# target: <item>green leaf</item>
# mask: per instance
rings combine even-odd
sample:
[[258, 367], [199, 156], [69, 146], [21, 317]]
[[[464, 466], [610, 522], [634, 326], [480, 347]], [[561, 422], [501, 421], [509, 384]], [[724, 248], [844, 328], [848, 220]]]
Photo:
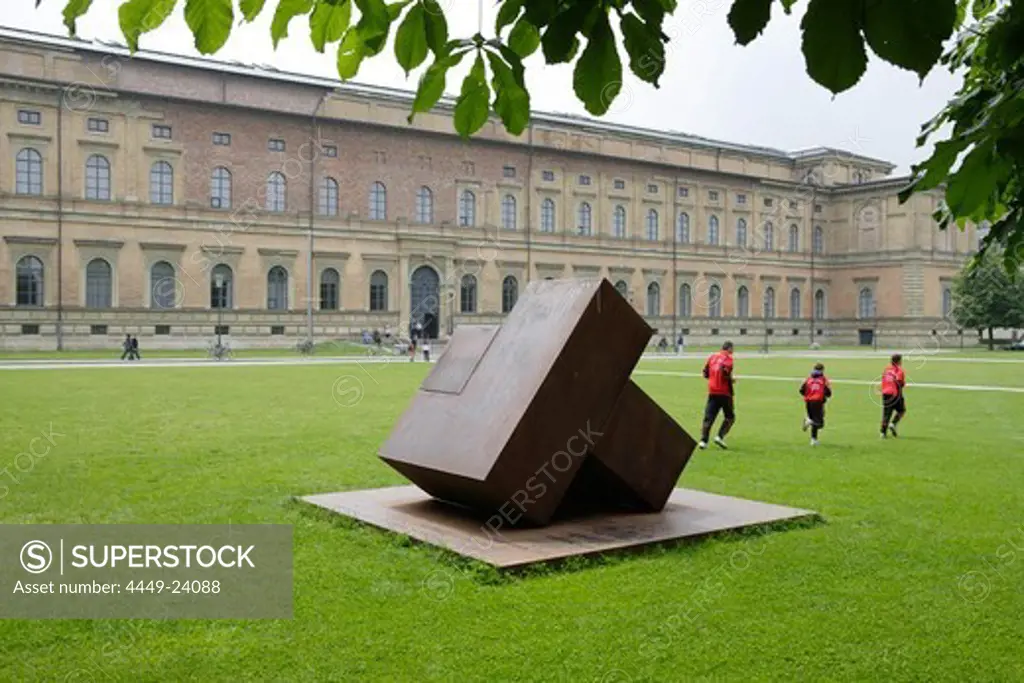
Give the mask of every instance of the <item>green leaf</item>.
[[791, 10], [794, 4], [795, 5], [797, 0], [781, 0], [783, 7], [784, 11], [787, 15], [791, 14]]
[[448, 40], [448, 30], [446, 18], [443, 10], [437, 0], [424, 0], [424, 15], [426, 31], [426, 38], [428, 46], [435, 55], [443, 54], [444, 47]]
[[972, 7], [972, 15], [974, 19], [979, 21], [987, 16], [996, 9], [997, 4], [995, 0], [973, 0]]
[[87, 12], [91, 4], [92, 0], [69, 0], [63, 11], [64, 24], [67, 28], [72, 36], [76, 36], [76, 20]]
[[537, 28], [524, 17], [518, 20], [509, 35], [508, 42], [508, 46], [518, 55], [522, 58], [527, 57], [535, 52], [540, 44], [540, 34]]
[[317, 0], [317, 4], [310, 15], [310, 32], [313, 45], [318, 52], [323, 53], [325, 45], [340, 40], [349, 26], [352, 6], [350, 0]]
[[366, 48], [355, 28], [350, 28], [346, 33], [341, 42], [338, 49], [337, 66], [340, 78], [344, 80], [350, 79], [357, 74], [362, 61], [366, 55]]
[[383, 0], [354, 0], [362, 13], [356, 28], [363, 46], [363, 56], [371, 56], [380, 53], [385, 46], [390, 29], [391, 21], [390, 6], [384, 4]]
[[658, 81], [665, 68], [665, 56], [664, 45], [661, 39], [659, 31], [653, 30], [646, 24], [640, 21], [636, 15], [630, 13], [623, 16], [620, 23], [620, 28], [623, 35], [626, 50], [630, 57], [630, 68], [633, 73], [643, 80], [658, 87]]
[[196, 49], [203, 54], [212, 54], [216, 52], [222, 47], [229, 37], [233, 22], [233, 7], [232, 0], [186, 0], [184, 13], [186, 22], [194, 35]]
[[413, 104], [412, 111], [408, 118], [408, 122], [412, 123], [415, 113], [428, 111], [433, 108], [443, 95], [445, 89], [447, 72], [451, 68], [461, 62], [465, 52], [450, 54], [436, 60], [421, 76]]
[[428, 53], [428, 48], [424, 10], [422, 5], [418, 4], [411, 8], [399, 26], [396, 35], [394, 46], [395, 55], [398, 62], [408, 76], [409, 72], [418, 67], [425, 60]]
[[[543, 34], [541, 42], [547, 64], [564, 63], [570, 61], [578, 44], [576, 36], [582, 29], [588, 8], [583, 3], [579, 3], [566, 9], [552, 19]], [[529, 19], [535, 26], [540, 25]]]
[[239, 5], [240, 11], [245, 22], [251, 22], [260, 14], [265, 4], [266, 0], [240, 0]]
[[389, 24], [395, 20], [400, 16], [403, 9], [413, 1], [411, 0], [401, 0], [401, 1], [386, 5], [386, 9], [389, 20]]
[[503, 0], [496, 19], [495, 30], [496, 35], [500, 36], [503, 28], [508, 25], [513, 23], [519, 15], [524, 4], [524, 0]]
[[995, 154], [992, 142], [987, 142], [975, 147], [966, 157], [957, 172], [950, 177], [946, 192], [946, 201], [951, 212], [957, 216], [969, 216], [982, 207], [994, 196], [997, 184], [1006, 171], [1006, 163], [1004, 159]]
[[938, 61], [942, 54], [943, 43], [952, 33], [956, 18], [956, 0], [865, 0], [864, 5], [864, 35], [872, 50], [881, 58], [895, 65], [916, 72], [922, 79]]
[[862, 0], [812, 0], [800, 24], [803, 32], [802, 47], [808, 73], [814, 81], [836, 94], [848, 89], [857, 83], [866, 69], [867, 57], [860, 31], [859, 21], [862, 10]]
[[602, 14], [597, 20], [592, 28], [589, 40], [575, 67], [573, 80], [574, 90], [588, 112], [596, 116], [604, 115], [620, 91], [622, 84], [622, 66], [617, 51], [616, 41], [609, 24], [607, 14]]
[[770, 11], [773, 0], [735, 0], [728, 15], [728, 22], [733, 31], [737, 41], [741, 45], [747, 45], [763, 32], [770, 19]]
[[489, 90], [486, 80], [486, 75], [484, 61], [482, 55], [478, 54], [474, 65], [463, 81], [461, 92], [456, 102], [454, 113], [454, 123], [456, 130], [463, 138], [467, 138], [480, 129], [487, 122], [489, 111]]
[[660, 30], [664, 17], [667, 8], [662, 4], [661, 0], [633, 0], [633, 5], [636, 12], [645, 22], [654, 26]]
[[271, 27], [271, 34], [273, 46], [275, 49], [281, 39], [287, 37], [288, 33], [288, 24], [295, 16], [302, 15], [309, 13], [313, 6], [313, 0], [280, 0], [272, 20]]
[[494, 110], [500, 116], [507, 131], [515, 135], [521, 134], [529, 122], [530, 114], [530, 98], [527, 91], [518, 80], [513, 69], [502, 60], [499, 55], [488, 53], [488, 59], [492, 69], [493, 77], [492, 82], [496, 95], [494, 103]]
[[119, 9], [119, 24], [130, 49], [135, 52], [138, 48], [138, 41], [141, 34], [151, 31], [159, 27], [172, 12], [178, 0], [129, 0], [121, 5]]

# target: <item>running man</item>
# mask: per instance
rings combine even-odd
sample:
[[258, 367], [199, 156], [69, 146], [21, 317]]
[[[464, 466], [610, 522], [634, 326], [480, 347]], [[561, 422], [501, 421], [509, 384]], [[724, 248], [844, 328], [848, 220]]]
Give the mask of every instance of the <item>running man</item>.
[[898, 437], [897, 425], [905, 415], [906, 411], [904, 396], [904, 390], [906, 383], [906, 377], [902, 365], [902, 354], [894, 354], [891, 358], [891, 364], [884, 369], [881, 380], [882, 405], [882, 418], [880, 435], [883, 439], [887, 437], [887, 432], [891, 432], [893, 437]]
[[733, 345], [731, 341], [726, 341], [719, 352], [712, 354], [707, 360], [703, 370], [703, 375], [708, 381], [708, 396], [702, 428], [702, 437], [698, 445], [699, 449], [706, 449], [712, 427], [720, 411], [725, 415], [717, 436], [713, 440], [720, 448], [727, 449], [725, 438], [735, 422], [734, 401], [733, 356]]
[[819, 446], [818, 436], [819, 430], [824, 428], [825, 416], [825, 404], [832, 395], [830, 383], [824, 373], [824, 364], [817, 363], [809, 376], [800, 387], [799, 392], [804, 398], [807, 416], [803, 423], [803, 431], [811, 430], [811, 437], [810, 446]]

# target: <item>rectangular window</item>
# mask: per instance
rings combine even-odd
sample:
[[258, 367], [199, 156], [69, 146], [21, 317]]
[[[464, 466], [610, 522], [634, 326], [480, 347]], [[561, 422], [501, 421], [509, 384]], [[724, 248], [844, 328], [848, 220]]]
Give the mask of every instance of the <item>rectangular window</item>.
[[516, 178], [516, 168], [513, 166], [509, 166], [507, 165], [503, 167], [503, 177], [508, 178]]
[[231, 135], [227, 133], [218, 132], [214, 132], [212, 137], [212, 141], [214, 145], [219, 146], [231, 146]]
[[714, 336], [718, 336], [719, 333], [719, 329], [717, 328], [712, 328], [711, 331], [711, 335]]
[[591, 177], [588, 175], [580, 175], [578, 181], [580, 186], [587, 186], [591, 185]]
[[168, 325], [156, 325], [154, 331], [155, 335], [165, 336], [166, 335], [170, 335], [171, 331], [171, 327]]
[[797, 202], [790, 199], [789, 204], [789, 208], [792, 209], [797, 209]]
[[268, 151], [277, 152], [284, 152], [286, 148], [285, 142], [283, 139], [273, 138], [268, 141]]
[[23, 324], [21, 327], [21, 335], [40, 335], [40, 328], [38, 324]]
[[798, 336], [800, 332], [800, 330], [796, 328], [792, 329], [792, 335], [794, 336]]
[[739, 330], [739, 334], [742, 336], [746, 335], [747, 334], [747, 330], [746, 328], [742, 328]]
[[711, 189], [708, 193], [708, 197], [710, 201], [718, 201], [719, 197], [719, 195], [718, 191], [712, 190]]
[[108, 119], [91, 117], [87, 121], [87, 131], [97, 133], [105, 133], [109, 132], [109, 123]]
[[814, 213], [821, 213], [822, 211], [822, 205], [818, 204], [817, 203], [814, 207]]
[[285, 326], [271, 326], [271, 335], [278, 336], [285, 334]]
[[41, 125], [41, 112], [34, 110], [18, 110], [17, 117], [18, 123], [26, 125]]
[[91, 325], [90, 330], [90, 335], [106, 335], [108, 332], [108, 325]]
[[172, 127], [168, 125], [156, 124], [152, 124], [152, 137], [155, 139], [164, 139], [168, 140], [172, 139]]
[[771, 336], [774, 334], [774, 330], [772, 328], [768, 328], [766, 331], [766, 334], [770, 336]]
[[215, 326], [214, 330], [214, 334], [225, 335], [230, 335], [230, 326], [226, 325], [218, 325], [220, 326]]
[[338, 154], [338, 150], [337, 146], [331, 145], [327, 145], [323, 147], [324, 156], [330, 158], [337, 158]]
[[746, 204], [747, 198], [748, 197], [744, 194], [741, 193], [736, 195], [736, 200], [738, 204]]
[[614, 189], [619, 190], [624, 190], [626, 184], [624, 180], [620, 179], [614, 179]]
[[555, 172], [548, 170], [544, 170], [542, 173], [542, 180], [550, 182], [555, 180]]
[[689, 189], [686, 187], [679, 187], [678, 190], [678, 196], [682, 198], [688, 197], [689, 195]]
[[659, 188], [660, 187], [656, 184], [648, 184], [647, 187], [647, 192], [650, 194], [658, 194]]
[[764, 198], [763, 202], [765, 207], [772, 207], [773, 205], [773, 199], [771, 198]]
[[385, 151], [378, 150], [374, 152], [376, 161], [379, 164], [387, 164], [387, 155]]

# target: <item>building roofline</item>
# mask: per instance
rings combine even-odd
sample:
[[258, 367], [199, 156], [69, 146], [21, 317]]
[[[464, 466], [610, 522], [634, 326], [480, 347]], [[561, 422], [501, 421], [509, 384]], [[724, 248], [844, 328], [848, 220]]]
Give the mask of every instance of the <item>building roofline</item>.
[[[27, 30], [0, 27], [0, 40], [9, 40], [74, 51], [82, 51], [218, 72], [321, 88], [342, 95], [374, 97], [399, 102], [411, 107], [415, 94], [408, 90], [285, 71], [268, 65], [246, 64], [238, 61], [189, 56], [142, 49], [133, 54], [125, 45], [113, 41], [80, 39]], [[659, 130], [626, 124], [612, 123], [573, 114], [533, 111], [530, 116], [533, 124], [575, 127], [579, 129], [614, 133], [632, 138], [681, 144], [715, 151], [754, 155], [792, 164], [819, 156], [832, 156], [864, 162], [891, 171], [896, 166], [887, 161], [832, 148], [819, 147], [793, 152], [762, 146], [733, 143], [680, 132]], [[454, 109], [455, 99], [444, 95], [439, 103], [439, 109], [448, 110]]]

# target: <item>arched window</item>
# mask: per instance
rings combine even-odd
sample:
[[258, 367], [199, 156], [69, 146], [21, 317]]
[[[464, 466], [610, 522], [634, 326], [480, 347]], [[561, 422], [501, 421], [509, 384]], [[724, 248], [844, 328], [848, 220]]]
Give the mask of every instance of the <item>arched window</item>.
[[152, 204], [169, 205], [173, 204], [173, 169], [170, 163], [166, 161], [157, 161], [151, 166], [150, 177], [150, 200]]
[[546, 233], [550, 233], [554, 232], [555, 220], [555, 204], [554, 200], [550, 198], [546, 198], [542, 203], [541, 208], [541, 220], [540, 231]]
[[628, 284], [623, 280], [618, 280], [615, 284], [615, 288], [620, 295], [624, 298], [628, 299]]
[[764, 318], [769, 319], [775, 318], [776, 312], [776, 300], [774, 287], [767, 287], [764, 292], [763, 311]]
[[16, 306], [44, 306], [44, 301], [44, 270], [42, 261], [37, 257], [29, 255], [21, 257], [16, 265]]
[[430, 188], [422, 185], [417, 192], [416, 207], [416, 221], [421, 224], [431, 224], [434, 222], [433, 209], [433, 194]]
[[86, 269], [86, 299], [85, 304], [87, 308], [110, 308], [112, 304], [112, 272], [110, 264], [106, 260], [99, 258], [95, 258], [88, 263]]
[[614, 210], [613, 215], [613, 237], [622, 239], [626, 237], [627, 216], [625, 208], [621, 205], [617, 205]]
[[86, 176], [85, 199], [109, 201], [111, 197], [111, 169], [109, 160], [101, 155], [93, 155], [87, 158], [86, 167]]
[[265, 207], [267, 211], [274, 212], [284, 212], [286, 209], [286, 179], [282, 173], [274, 171], [269, 174], [266, 183], [266, 196]]
[[799, 288], [793, 288], [790, 293], [789, 302], [790, 311], [789, 309], [790, 319], [799, 319], [802, 314], [802, 310], [801, 294]]
[[826, 308], [826, 299], [825, 292], [820, 289], [816, 291], [814, 304], [815, 308], [815, 318], [818, 320], [822, 320], [826, 318], [827, 309]]
[[388, 310], [388, 275], [379, 269], [372, 273], [370, 280], [370, 311], [384, 311]]
[[19, 151], [16, 157], [16, 194], [25, 195], [43, 195], [43, 164], [41, 155], [35, 148], [24, 148]]
[[743, 218], [739, 218], [737, 222], [736, 235], [736, 245], [742, 248], [746, 248], [748, 240], [748, 232], [747, 221]]
[[860, 290], [859, 297], [858, 313], [859, 317], [864, 319], [873, 317], [875, 314], [875, 305], [873, 292], [871, 288], [865, 287]]
[[745, 286], [740, 286], [737, 292], [737, 317], [742, 318], [749, 318], [749, 289]]
[[216, 309], [229, 309], [233, 307], [233, 275], [232, 270], [227, 264], [219, 264], [213, 270], [211, 274], [211, 308]]
[[659, 238], [659, 216], [657, 210], [653, 209], [650, 209], [647, 214], [646, 236], [648, 241], [657, 241]]
[[232, 177], [230, 171], [223, 167], [218, 167], [213, 170], [211, 177], [210, 193], [211, 199], [211, 207], [217, 209], [229, 209], [232, 204]]
[[470, 227], [476, 225], [476, 198], [473, 192], [469, 190], [463, 190], [460, 196], [458, 220], [458, 225], [462, 227]]
[[321, 272], [320, 285], [320, 310], [338, 310], [340, 306], [340, 274], [335, 268], [326, 268]]
[[509, 275], [504, 278], [502, 285], [502, 313], [510, 313], [518, 299], [518, 282], [514, 276]]
[[370, 186], [369, 201], [369, 220], [379, 221], [383, 221], [387, 220], [387, 190], [385, 185], [381, 181], [376, 181]]
[[713, 215], [709, 217], [708, 224], [708, 244], [713, 245], [719, 245], [719, 219]]
[[685, 283], [680, 286], [679, 297], [679, 313], [681, 317], [692, 317], [692, 295], [691, 286], [687, 283]]
[[774, 251], [774, 228], [772, 222], [767, 222], [764, 227], [764, 247], [765, 251]]
[[799, 229], [796, 224], [792, 224], [789, 228], [788, 239], [788, 252], [799, 252]]
[[712, 318], [720, 318], [722, 314], [722, 294], [720, 286], [716, 284], [710, 287], [708, 291], [708, 316]]
[[677, 218], [677, 224], [676, 229], [677, 233], [676, 238], [679, 244], [690, 244], [690, 220], [689, 215], [685, 212], [681, 212]]
[[815, 226], [813, 232], [813, 250], [815, 254], [822, 254], [824, 250], [824, 235], [821, 226]]
[[590, 203], [584, 202], [580, 204], [578, 212], [578, 234], [582, 236], [588, 236], [592, 235], [592, 209]]
[[517, 229], [517, 202], [516, 197], [510, 194], [506, 194], [502, 199], [501, 210], [502, 226], [504, 229], [513, 231]]
[[953, 305], [951, 288], [943, 288], [942, 293], [942, 314], [943, 318], [948, 318], [951, 314]]
[[660, 290], [658, 283], [653, 282], [648, 285], [647, 290], [646, 308], [648, 316], [659, 316], [661, 311]]
[[324, 216], [337, 216], [339, 211], [339, 186], [337, 181], [333, 177], [326, 176], [322, 180], [319, 192], [319, 204], [318, 209], [320, 214]]
[[168, 261], [158, 261], [152, 265], [150, 272], [150, 307], [156, 309], [170, 309], [176, 306], [179, 290], [179, 286], [175, 276], [175, 269]]
[[475, 276], [468, 274], [462, 277], [461, 281], [460, 312], [466, 314], [477, 313], [477, 281]]

